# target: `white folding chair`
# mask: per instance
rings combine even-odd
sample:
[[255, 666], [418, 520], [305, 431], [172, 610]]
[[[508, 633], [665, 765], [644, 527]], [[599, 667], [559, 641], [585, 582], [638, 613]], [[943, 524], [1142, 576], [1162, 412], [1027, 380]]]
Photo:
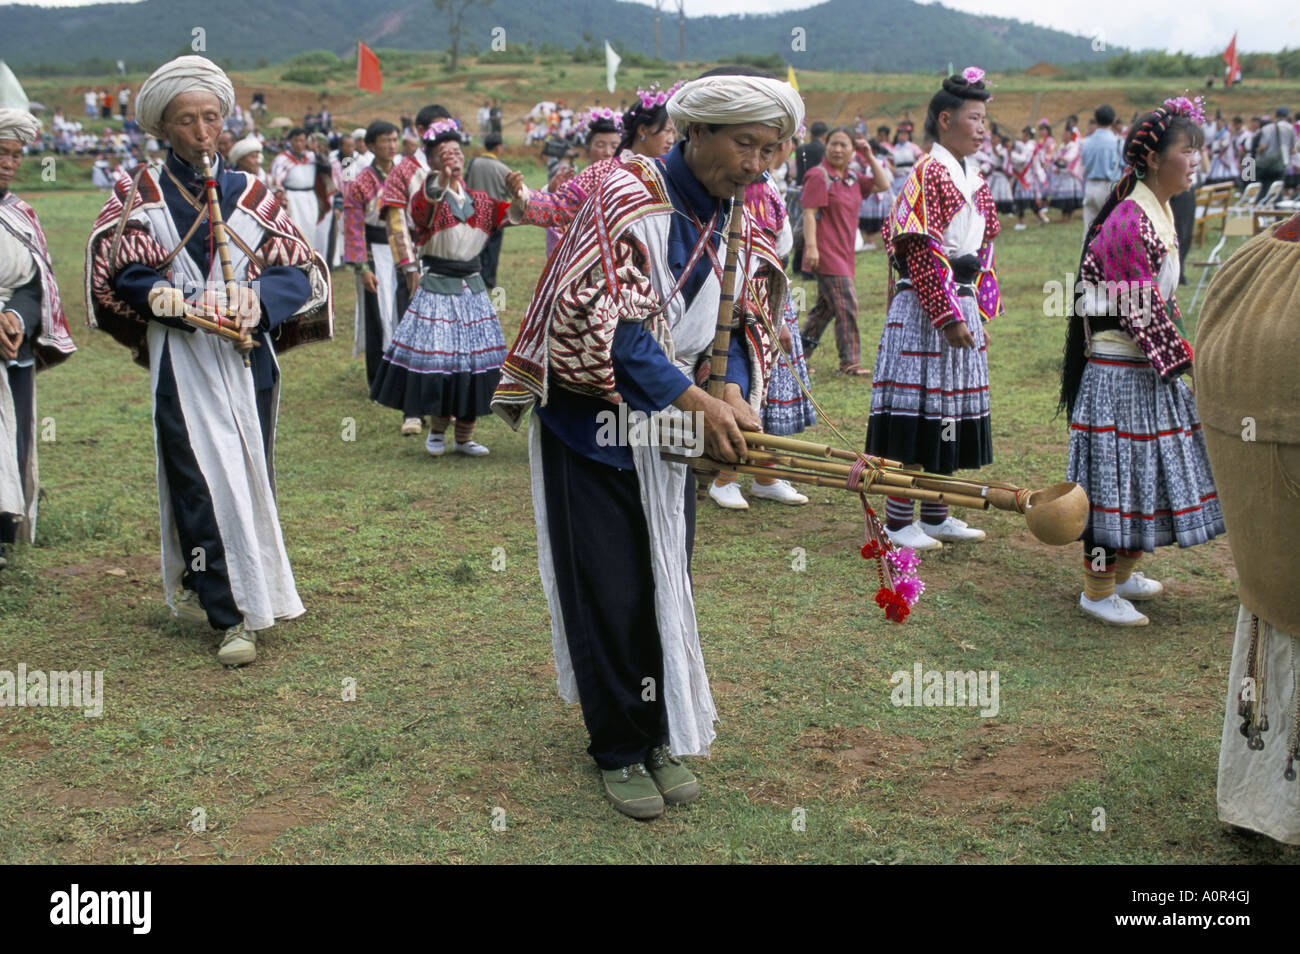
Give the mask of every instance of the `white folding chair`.
[[1252, 181], [1247, 184], [1233, 206], [1233, 210], [1254, 205], [1257, 201], [1261, 190], [1261, 184], [1257, 181]]
[[1256, 217], [1252, 212], [1238, 215], [1230, 214], [1223, 224], [1223, 230], [1219, 241], [1210, 253], [1206, 260], [1185, 262], [1187, 267], [1202, 267], [1202, 271], [1191, 304], [1187, 310], [1189, 316], [1195, 308], [1199, 297], [1213, 270], [1224, 264], [1220, 254], [1228, 239], [1232, 237], [1251, 237], [1259, 230]]

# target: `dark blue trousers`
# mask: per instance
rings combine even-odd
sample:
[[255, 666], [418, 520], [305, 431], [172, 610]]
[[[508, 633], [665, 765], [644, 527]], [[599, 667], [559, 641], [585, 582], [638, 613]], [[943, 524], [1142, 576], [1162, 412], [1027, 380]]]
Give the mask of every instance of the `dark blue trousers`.
[[[8, 384], [12, 394], [17, 428], [16, 440], [19, 475], [24, 473], [31, 455], [34, 438], [33, 430], [30, 426], [34, 403], [34, 384], [35, 370], [33, 366], [21, 367], [7, 367]], [[18, 521], [12, 517], [0, 517], [0, 545], [10, 545], [16, 541]]]
[[[243, 621], [243, 616], [236, 604], [230, 584], [224, 546], [216, 519], [211, 490], [191, 447], [189, 432], [179, 398], [169, 351], [164, 351], [160, 361], [159, 379], [155, 395], [155, 425], [157, 430], [159, 458], [166, 476], [182, 554], [188, 563], [181, 586], [196, 593], [206, 610], [210, 625], [217, 629], [227, 629]], [[257, 406], [262, 433], [264, 453], [270, 453], [272, 398], [274, 391], [269, 388], [256, 392]], [[195, 548], [202, 548], [202, 562], [195, 562]]]
[[[611, 467], [577, 454], [538, 420], [549, 533], [560, 605], [585, 723], [592, 740], [588, 750], [601, 769], [614, 769], [646, 760], [651, 749], [668, 741], [667, 713], [663, 701], [662, 653], [656, 619], [650, 544], [635, 471]], [[695, 514], [695, 484], [687, 481], [688, 560], [693, 541]], [[653, 680], [653, 693], [648, 693], [646, 679]]]

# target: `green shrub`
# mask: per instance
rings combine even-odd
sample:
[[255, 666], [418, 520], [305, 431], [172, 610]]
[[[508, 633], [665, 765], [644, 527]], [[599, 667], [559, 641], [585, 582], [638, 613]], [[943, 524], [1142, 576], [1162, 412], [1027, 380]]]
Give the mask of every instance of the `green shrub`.
[[314, 67], [337, 68], [342, 66], [343, 62], [337, 54], [327, 50], [315, 50], [298, 54], [287, 60], [285, 65], [291, 67]]
[[323, 69], [302, 67], [292, 67], [280, 75], [281, 81], [286, 82], [317, 86], [327, 82], [330, 77], [329, 71]]

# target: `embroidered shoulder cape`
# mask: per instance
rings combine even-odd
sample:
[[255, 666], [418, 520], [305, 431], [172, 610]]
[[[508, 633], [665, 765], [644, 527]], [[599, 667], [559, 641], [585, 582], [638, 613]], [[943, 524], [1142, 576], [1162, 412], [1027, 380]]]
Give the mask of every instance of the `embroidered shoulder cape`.
[[33, 344], [36, 369], [41, 370], [62, 362], [76, 349], [70, 335], [57, 286], [52, 262], [41, 225], [35, 211], [23, 200], [9, 191], [0, 201], [0, 226], [20, 242], [32, 255], [41, 277], [42, 293], [42, 327]]
[[[951, 264], [944, 248], [944, 232], [967, 201], [946, 167], [930, 154], [917, 162], [898, 195], [882, 229], [886, 249], [892, 265], [906, 260], [910, 277], [928, 317], [937, 327], [961, 316]], [[1004, 312], [995, 270], [994, 240], [1001, 229], [995, 205], [988, 183], [983, 181], [971, 199], [976, 211], [984, 217], [985, 229], [978, 251], [980, 272], [976, 282], [976, 297], [981, 318], [987, 321]], [[891, 299], [893, 275], [891, 268]]]
[[[609, 172], [590, 199], [582, 205], [541, 275], [517, 337], [506, 358], [492, 404], [493, 410], [517, 430], [525, 411], [536, 401], [545, 406], [551, 378], [575, 391], [608, 397], [614, 392], [612, 345], [619, 321], [642, 321], [660, 343], [669, 339], [663, 304], [647, 274], [656, 265], [629, 230], [633, 225], [654, 216], [666, 216], [675, 213], [657, 161], [634, 155]], [[745, 334], [755, 379], [762, 381], [757, 396], [751, 387], [751, 402], [765, 394], [772, 361], [772, 342], [753, 310], [761, 307], [771, 322], [784, 301], [786, 280], [770, 238], [743, 210], [743, 249], [738, 272], [750, 261], [750, 272], [762, 271], [751, 283], [760, 301], [750, 301], [745, 317]]]
[[1144, 353], [1162, 380], [1170, 380], [1192, 367], [1193, 349], [1179, 332], [1176, 323], [1182, 318], [1175, 299], [1165, 300], [1159, 290], [1158, 276], [1165, 256], [1178, 254], [1175, 240], [1172, 249], [1160, 240], [1155, 226], [1135, 200], [1128, 198], [1116, 206], [1104, 222], [1083, 258], [1079, 278], [1081, 282], [1103, 288], [1109, 282], [1119, 283], [1131, 293], [1117, 297], [1118, 317], [1122, 329]]
[[[153, 235], [146, 209], [166, 208], [155, 169], [143, 164], [116, 183], [93, 226], [86, 248], [85, 269], [85, 295], [88, 327], [102, 329], [130, 350], [136, 363], [148, 368], [147, 321], [114, 294], [113, 279], [127, 265], [139, 263], [167, 273], [172, 258]], [[277, 354], [301, 344], [333, 337], [332, 289], [328, 269], [269, 190], [252, 175], [227, 170], [225, 174], [242, 176], [246, 183], [235, 207], [251, 215], [265, 231], [257, 249], [244, 249], [251, 263], [241, 280], [252, 281], [268, 266], [291, 266], [305, 271], [311, 282], [312, 293], [297, 314], [283, 322], [271, 335]], [[239, 241], [232, 230], [231, 242]]]

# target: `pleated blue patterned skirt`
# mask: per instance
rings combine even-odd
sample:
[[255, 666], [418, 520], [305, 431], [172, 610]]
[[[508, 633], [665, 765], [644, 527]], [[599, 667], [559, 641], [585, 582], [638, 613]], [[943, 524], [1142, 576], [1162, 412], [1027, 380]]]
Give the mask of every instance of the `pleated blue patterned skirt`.
[[790, 354], [796, 366], [792, 369], [783, 356], [779, 357], [770, 375], [767, 399], [762, 415], [764, 432], [778, 436], [796, 434], [817, 423], [815, 408], [799, 386], [799, 380], [810, 390], [810, 382], [797, 319], [791, 296], [787, 290], [783, 319], [790, 332], [792, 343]]
[[1205, 542], [1226, 531], [1193, 394], [1181, 380], [1163, 384], [1150, 364], [1139, 357], [1093, 356], [1084, 370], [1071, 422], [1067, 479], [1081, 485], [1090, 496], [1091, 512], [1086, 539], [1104, 547], [1147, 551], [1174, 543], [1186, 547]]
[[891, 303], [879, 344], [873, 375], [871, 409], [868, 423], [866, 452], [911, 464], [920, 464], [929, 473], [952, 474], [955, 470], [978, 468], [993, 462], [986, 344], [975, 298], [963, 294], [958, 297], [962, 315], [975, 344], [975, 349], [952, 348], [926, 315], [914, 290], [900, 290]]
[[487, 291], [473, 291], [466, 284], [459, 295], [438, 294], [419, 287], [397, 328], [372, 384], [371, 398], [381, 404], [403, 411], [406, 417], [427, 415], [472, 419], [490, 413], [490, 403], [507, 352], [503, 332]]

